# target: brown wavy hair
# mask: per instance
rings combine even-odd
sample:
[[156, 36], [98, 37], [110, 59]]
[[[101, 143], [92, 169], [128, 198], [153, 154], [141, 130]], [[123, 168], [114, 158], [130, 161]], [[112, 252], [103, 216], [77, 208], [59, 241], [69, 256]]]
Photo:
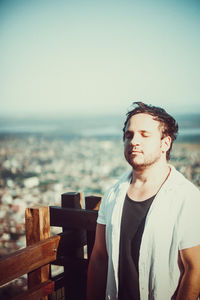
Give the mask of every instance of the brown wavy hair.
[[162, 138], [167, 137], [165, 136], [170, 136], [172, 141], [169, 149], [166, 153], [166, 157], [168, 161], [170, 158], [170, 152], [172, 148], [173, 143], [177, 136], [178, 132], [178, 125], [175, 119], [170, 115], [162, 108], [150, 105], [148, 105], [142, 102], [133, 102], [133, 104], [131, 104], [135, 107], [127, 113], [126, 116], [127, 116], [124, 124], [123, 131], [123, 141], [125, 138], [125, 129], [128, 122], [132, 116], [141, 113], [152, 115], [154, 120], [159, 121], [162, 127]]

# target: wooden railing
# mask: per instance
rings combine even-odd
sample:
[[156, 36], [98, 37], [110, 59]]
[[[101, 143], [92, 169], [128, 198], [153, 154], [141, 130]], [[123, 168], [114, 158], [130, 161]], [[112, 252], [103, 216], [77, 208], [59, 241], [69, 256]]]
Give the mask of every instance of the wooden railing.
[[[27, 291], [13, 298], [13, 300], [22, 299], [41, 299], [45, 300], [50, 299], [81, 300], [85, 300], [85, 296], [87, 272], [88, 262], [93, 246], [95, 234], [97, 214], [101, 199], [101, 196], [91, 196], [85, 197], [85, 208], [83, 208], [83, 199], [81, 193], [67, 193], [62, 195], [61, 203], [61, 207], [39, 207], [26, 208], [25, 217], [26, 237], [27, 247], [17, 251], [0, 260], [0, 286], [5, 284], [25, 274], [28, 274], [28, 287]], [[51, 274], [52, 265], [63, 266], [64, 272], [54, 277]], [[56, 226], [61, 227], [61, 233], [50, 237], [51, 227]], [[64, 290], [64, 296], [58, 297], [61, 289]]]

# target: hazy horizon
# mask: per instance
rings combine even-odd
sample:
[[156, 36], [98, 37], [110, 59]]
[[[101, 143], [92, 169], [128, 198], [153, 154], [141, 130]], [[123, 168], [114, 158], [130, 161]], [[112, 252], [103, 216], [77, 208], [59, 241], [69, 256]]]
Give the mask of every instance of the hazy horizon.
[[[71, 118], [73, 119], [77, 117], [83, 118], [107, 117], [115, 117], [120, 116], [124, 117], [125, 115], [129, 110], [130, 105], [129, 107], [123, 107], [123, 109], [122, 110], [118, 110], [114, 109], [110, 111], [106, 111], [106, 105], [104, 112], [94, 108], [94, 110], [92, 111], [87, 111], [73, 110], [67, 111], [69, 110], [55, 111], [46, 111], [48, 112], [42, 111], [32, 111], [26, 110], [28, 111], [12, 110], [12, 109], [8, 111], [0, 111], [0, 118], [9, 119], [13, 118], [16, 119], [45, 119], [49, 120], [52, 119], [54, 120], [66, 118]], [[162, 105], [157, 104], [156, 106], [164, 108], [165, 110], [173, 116], [198, 115], [200, 116], [200, 108], [197, 107], [199, 106], [192, 106], [188, 107], [183, 105], [178, 109], [172, 106], [171, 107], [171, 108], [166, 109], [165, 105], [160, 104]], [[153, 104], [151, 103], [150, 103], [143, 101], [148, 104]]]
[[[93, 137], [100, 138], [107, 137], [114, 138], [122, 136], [122, 130], [125, 119], [125, 115], [119, 115], [114, 115], [82, 116], [72, 115], [68, 117], [58, 117], [54, 118], [48, 117], [42, 117], [36, 116], [31, 118], [27, 117], [22, 118], [20, 117], [0, 118], [0, 135], [2, 136], [17, 134], [39, 134], [53, 138], [58, 137], [65, 138], [82, 136], [83, 137]], [[197, 114], [185, 114], [173, 115], [179, 125], [179, 136], [178, 140], [185, 140], [200, 143], [200, 114], [196, 113]]]

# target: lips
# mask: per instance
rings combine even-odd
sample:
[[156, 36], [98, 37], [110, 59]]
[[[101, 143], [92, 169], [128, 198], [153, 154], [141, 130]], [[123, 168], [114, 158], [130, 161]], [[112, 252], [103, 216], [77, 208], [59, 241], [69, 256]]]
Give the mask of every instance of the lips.
[[130, 156], [134, 157], [142, 154], [140, 153], [142, 152], [138, 152], [134, 151], [135, 152], [131, 152]]
[[129, 155], [135, 155], [142, 154], [142, 151], [132, 150], [134, 151], [129, 151]]
[[131, 156], [132, 153], [132, 155], [137, 154], [141, 154], [143, 152], [139, 150], [132, 150], [128, 152]]

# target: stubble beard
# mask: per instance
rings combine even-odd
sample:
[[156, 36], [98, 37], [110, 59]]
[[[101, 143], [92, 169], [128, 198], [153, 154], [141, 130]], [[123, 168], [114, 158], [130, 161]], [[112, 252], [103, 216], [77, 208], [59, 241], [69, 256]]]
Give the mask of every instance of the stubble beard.
[[134, 158], [128, 157], [126, 157], [127, 162], [130, 164], [135, 171], [141, 171], [146, 169], [152, 166], [160, 159], [161, 155], [156, 155], [158, 156], [151, 157], [145, 160], [145, 159], [144, 157], [143, 162], [141, 161], [142, 162], [137, 162]]

